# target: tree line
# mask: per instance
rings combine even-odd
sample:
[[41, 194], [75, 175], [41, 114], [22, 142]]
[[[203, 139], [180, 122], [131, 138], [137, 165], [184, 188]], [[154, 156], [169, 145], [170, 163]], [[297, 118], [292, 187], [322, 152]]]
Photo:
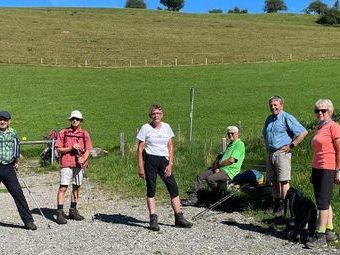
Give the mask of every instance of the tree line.
[[[317, 22], [321, 24], [336, 25], [340, 25], [340, 5], [339, 0], [336, 0], [333, 5], [334, 6], [328, 7], [326, 4], [319, 0], [315, 0], [310, 3], [303, 11], [307, 14], [316, 14], [320, 16]], [[288, 8], [284, 0], [264, 0], [264, 12], [269, 13], [276, 13], [280, 11], [287, 11]], [[158, 7], [157, 10], [179, 11], [183, 8], [185, 4], [185, 0], [160, 0], [160, 4], [165, 7]], [[126, 0], [125, 8], [139, 8], [146, 9], [147, 6], [144, 0]], [[228, 13], [243, 14], [249, 13], [247, 9], [241, 9], [236, 6], [232, 9], [228, 10]], [[211, 9], [208, 13], [223, 13], [223, 9]]]

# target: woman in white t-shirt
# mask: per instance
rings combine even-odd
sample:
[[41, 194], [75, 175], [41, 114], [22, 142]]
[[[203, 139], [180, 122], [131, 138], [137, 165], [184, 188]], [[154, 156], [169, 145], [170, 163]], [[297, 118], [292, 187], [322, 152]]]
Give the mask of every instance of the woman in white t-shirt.
[[165, 184], [170, 195], [172, 205], [175, 215], [175, 225], [179, 227], [189, 228], [193, 225], [185, 219], [181, 210], [181, 206], [177, 184], [173, 175], [173, 169], [174, 149], [172, 140], [174, 134], [169, 124], [162, 122], [163, 114], [161, 106], [157, 105], [152, 105], [149, 112], [149, 116], [152, 122], [143, 125], [137, 135], [138, 143], [138, 164], [139, 168], [138, 173], [140, 177], [146, 180], [147, 192], [147, 204], [150, 216], [150, 229], [157, 232], [159, 228], [157, 219], [155, 197], [156, 189], [156, 183], [157, 175], [159, 175]]

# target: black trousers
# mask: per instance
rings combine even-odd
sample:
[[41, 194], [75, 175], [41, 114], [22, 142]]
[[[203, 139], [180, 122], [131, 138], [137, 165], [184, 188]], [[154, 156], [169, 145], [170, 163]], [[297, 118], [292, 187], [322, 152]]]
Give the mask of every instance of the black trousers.
[[10, 163], [12, 164], [4, 165], [0, 164], [0, 182], [2, 182], [5, 186], [10, 194], [13, 198], [18, 210], [20, 216], [25, 225], [29, 222], [33, 222], [34, 221], [21, 187], [18, 181], [15, 171], [14, 167], [14, 163]]
[[145, 153], [144, 157], [145, 163], [145, 172], [147, 188], [147, 197], [151, 198], [155, 196], [156, 190], [156, 186], [157, 174], [159, 175], [165, 184], [169, 193], [171, 198], [175, 198], [179, 195], [178, 188], [177, 184], [173, 175], [172, 173], [170, 176], [164, 176], [164, 171], [169, 162], [168, 161], [165, 157], [159, 156], [149, 155]]

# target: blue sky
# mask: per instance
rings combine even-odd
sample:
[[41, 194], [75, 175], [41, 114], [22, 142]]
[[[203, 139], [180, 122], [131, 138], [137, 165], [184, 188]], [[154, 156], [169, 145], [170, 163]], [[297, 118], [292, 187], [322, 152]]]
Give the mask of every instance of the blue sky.
[[[0, 0], [0, 6], [5, 7], [76, 7], [87, 7], [110, 8], [123, 8], [125, 4], [126, 0]], [[211, 9], [221, 9], [225, 12], [237, 6], [241, 9], [247, 9], [251, 13], [259, 13], [263, 12], [264, 0], [185, 0], [185, 6], [182, 12], [199, 13], [207, 13]], [[306, 6], [312, 1], [310, 0], [284, 0], [288, 8], [288, 12], [293, 13], [301, 13]], [[144, 0], [148, 9], [155, 9], [158, 7], [162, 7], [159, 0]], [[329, 5], [333, 4], [334, 0], [323, 0], [323, 2]]]

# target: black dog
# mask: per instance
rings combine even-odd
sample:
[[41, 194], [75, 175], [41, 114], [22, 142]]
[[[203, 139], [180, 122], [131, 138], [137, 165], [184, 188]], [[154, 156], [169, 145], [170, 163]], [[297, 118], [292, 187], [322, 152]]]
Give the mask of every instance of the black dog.
[[290, 215], [290, 220], [285, 230], [287, 238], [291, 241], [306, 243], [310, 237], [311, 238], [315, 235], [317, 223], [317, 209], [315, 203], [310, 199], [305, 196], [303, 192], [299, 190], [291, 187], [288, 191], [284, 202], [285, 216], [287, 216], [288, 208]]

